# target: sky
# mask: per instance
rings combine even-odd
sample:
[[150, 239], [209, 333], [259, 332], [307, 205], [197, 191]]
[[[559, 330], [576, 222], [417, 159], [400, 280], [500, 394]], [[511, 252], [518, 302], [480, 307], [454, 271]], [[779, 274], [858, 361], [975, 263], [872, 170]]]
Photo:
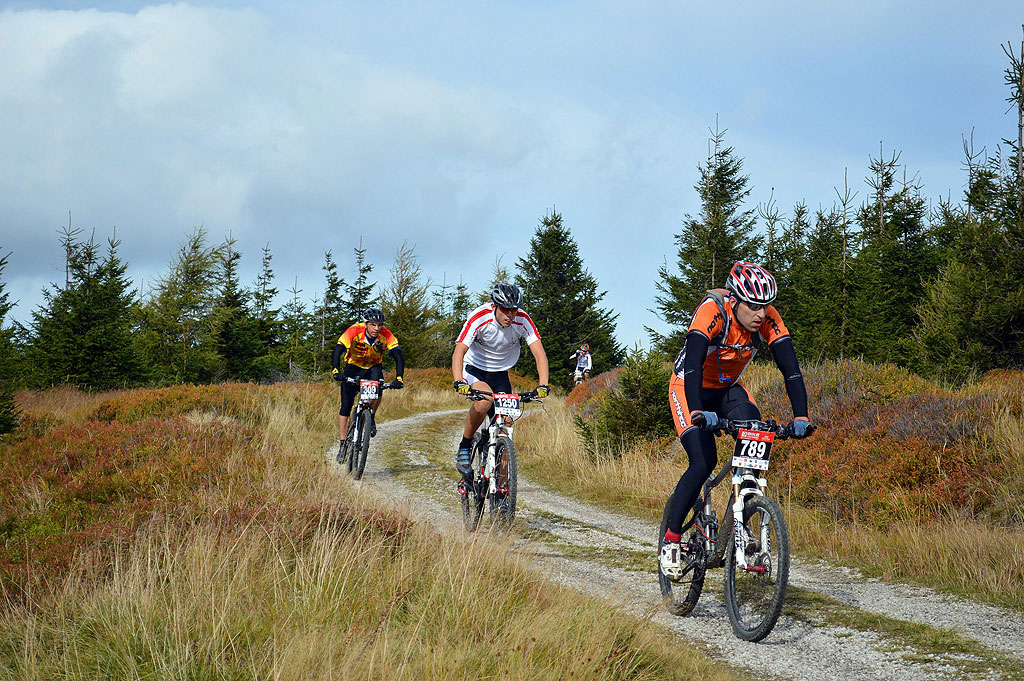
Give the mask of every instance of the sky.
[[464, 281], [475, 292], [488, 286], [496, 261], [513, 271], [545, 213], [557, 211], [573, 234], [586, 267], [607, 294], [602, 304], [618, 314], [618, 339], [627, 346], [648, 341], [644, 327], [667, 330], [654, 313], [658, 267], [676, 262], [676, 238], [686, 217], [700, 212], [694, 185], [717, 125], [749, 175], [751, 209], [773, 200], [785, 218], [797, 202], [828, 209], [846, 181], [863, 202], [870, 158], [895, 153], [931, 202], [964, 192], [964, 138], [992, 154], [1002, 139], [1016, 136], [1017, 113], [1008, 109], [1003, 46], [1011, 41], [1020, 54], [1024, 11], [1014, 2], [881, 1], [696, 3], [673, 0], [298, 2], [144, 4], [128, 2], [0, 2], [0, 254], [10, 254], [1, 279], [15, 307], [5, 321], [28, 322], [48, 287], [64, 279], [60, 233], [69, 224], [103, 243], [115, 234], [135, 285], [145, 296], [192, 232], [202, 227], [211, 245], [232, 237], [241, 252], [242, 283], [254, 282], [264, 246], [269, 246], [282, 304], [293, 286], [307, 303], [322, 293], [324, 252], [331, 249], [342, 277], [354, 278], [353, 248], [363, 243], [377, 283], [385, 285], [398, 247], [412, 247], [424, 275], [435, 283]]

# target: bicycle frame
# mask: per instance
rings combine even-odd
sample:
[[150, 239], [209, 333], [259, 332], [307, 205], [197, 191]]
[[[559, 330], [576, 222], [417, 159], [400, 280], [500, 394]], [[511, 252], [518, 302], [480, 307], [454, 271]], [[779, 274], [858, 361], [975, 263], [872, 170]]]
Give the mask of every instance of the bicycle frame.
[[[698, 504], [704, 503], [700, 509], [694, 508], [694, 514], [681, 530], [682, 535], [695, 524], [704, 540], [706, 567], [717, 567], [724, 554], [724, 549], [716, 553], [719, 530], [719, 520], [711, 499], [712, 490], [730, 476], [732, 485], [731, 508], [733, 513], [732, 540], [738, 566], [747, 571], [761, 573], [763, 567], [747, 565], [745, 548], [748, 540], [741, 521], [743, 510], [748, 497], [759, 495], [767, 497], [767, 482], [763, 471], [733, 465], [733, 460], [731, 456], [724, 466], [704, 482]], [[724, 418], [715, 435], [726, 433], [736, 436], [741, 429], [756, 424], [751, 421], [731, 421]], [[767, 427], [763, 432], [771, 432], [779, 441], [791, 437], [788, 429], [770, 420], [755, 423]], [[764, 547], [770, 546], [766, 528], [761, 528], [762, 536], [758, 537]], [[723, 514], [721, 521], [725, 522], [728, 509]], [[683, 574], [692, 569], [694, 565], [688, 565]]]
[[[498, 492], [507, 493], [509, 489], [501, 489], [497, 487], [495, 472], [496, 460], [496, 452], [499, 437], [506, 436], [511, 440], [513, 439], [514, 421], [519, 418], [497, 412], [493, 415], [489, 415], [479, 430], [486, 431], [488, 439], [487, 450], [484, 462], [482, 462], [482, 474], [488, 482], [488, 494], [494, 494]], [[470, 394], [467, 398], [476, 401], [484, 400], [495, 395], [491, 392], [471, 389]], [[540, 401], [535, 392], [527, 393], [512, 393], [524, 404], [533, 401]]]

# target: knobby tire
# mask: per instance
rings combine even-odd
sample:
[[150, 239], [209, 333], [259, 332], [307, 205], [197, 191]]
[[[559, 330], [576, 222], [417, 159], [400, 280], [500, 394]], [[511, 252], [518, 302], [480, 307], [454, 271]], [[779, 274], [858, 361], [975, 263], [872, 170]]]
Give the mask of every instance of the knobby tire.
[[[725, 562], [724, 593], [727, 613], [735, 634], [743, 640], [754, 642], [762, 640], [772, 631], [782, 611], [788, 583], [790, 560], [788, 532], [781, 509], [775, 502], [761, 495], [749, 496], [745, 503], [743, 516], [745, 526], [749, 528], [754, 542], [746, 548], [747, 563], [770, 565], [772, 569], [764, 575], [759, 575], [737, 568], [735, 547], [730, 543]], [[769, 549], [766, 553], [761, 545], [762, 525], [768, 522]]]
[[352, 458], [358, 458], [358, 462], [355, 467], [354, 476], [356, 480], [360, 480], [364, 471], [367, 458], [370, 440], [371, 423], [372, 413], [371, 409], [367, 408], [362, 410], [358, 417], [360, 422], [359, 429], [359, 438], [358, 446], [354, 448]]
[[497, 526], [506, 528], [511, 526], [515, 516], [517, 492], [517, 466], [515, 450], [511, 439], [506, 436], [499, 436], [495, 453], [495, 480], [498, 488], [508, 488], [508, 493], [499, 492], [489, 495], [489, 505], [491, 522]]
[[353, 467], [356, 447], [355, 444], [357, 429], [356, 430], [358, 412], [357, 415], [350, 418], [350, 425], [348, 430], [344, 453], [345, 464], [350, 474], [353, 472]]

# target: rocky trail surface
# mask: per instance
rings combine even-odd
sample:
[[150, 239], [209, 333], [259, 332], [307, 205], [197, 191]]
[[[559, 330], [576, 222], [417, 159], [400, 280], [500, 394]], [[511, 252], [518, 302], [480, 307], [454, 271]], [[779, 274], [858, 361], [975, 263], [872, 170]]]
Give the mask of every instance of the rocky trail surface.
[[[519, 476], [516, 522], [512, 532], [515, 550], [548, 578], [657, 623], [708, 654], [761, 679], [1024, 679], [1024, 653], [1021, 649], [1024, 619], [1016, 613], [937, 593], [928, 589], [866, 578], [851, 569], [793, 558], [785, 610], [773, 632], [760, 643], [747, 643], [733, 636], [722, 599], [722, 570], [709, 570], [703, 594], [693, 613], [685, 617], [672, 616], [662, 605], [655, 565], [657, 524], [583, 503]], [[379, 492], [444, 532], [464, 532], [452, 456], [465, 410], [421, 414], [382, 424], [371, 448], [361, 487], [368, 493]], [[336, 445], [326, 452], [332, 466]]]

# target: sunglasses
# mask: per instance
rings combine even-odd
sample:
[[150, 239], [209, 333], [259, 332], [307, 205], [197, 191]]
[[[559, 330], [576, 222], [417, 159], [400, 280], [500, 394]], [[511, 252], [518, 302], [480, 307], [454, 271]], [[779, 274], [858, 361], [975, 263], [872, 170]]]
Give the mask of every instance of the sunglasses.
[[508, 308], [497, 306], [497, 309], [507, 316], [515, 316], [516, 312], [517, 312], [517, 308], [513, 307], [514, 308]]
[[746, 306], [752, 311], [756, 312], [765, 309], [767, 306], [767, 304], [759, 304], [751, 303], [743, 301]]

